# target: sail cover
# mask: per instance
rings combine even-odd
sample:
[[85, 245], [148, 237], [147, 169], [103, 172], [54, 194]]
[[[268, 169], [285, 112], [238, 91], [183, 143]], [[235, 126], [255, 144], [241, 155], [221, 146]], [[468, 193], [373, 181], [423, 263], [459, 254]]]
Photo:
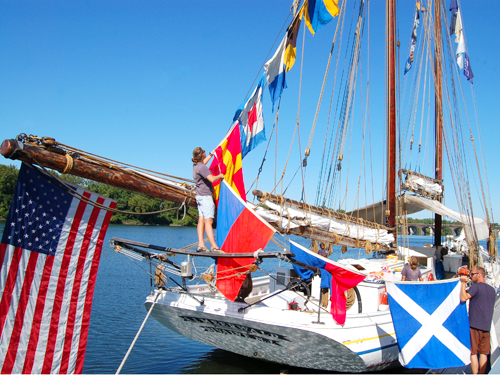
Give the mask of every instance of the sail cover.
[[423, 176], [419, 176], [414, 174], [410, 174], [406, 179], [405, 183], [405, 187], [407, 187], [416, 192], [423, 192], [431, 195], [432, 196], [438, 196], [442, 195], [443, 191], [442, 187], [439, 183], [435, 182], [430, 179]]
[[279, 213], [279, 215], [269, 213], [260, 207], [255, 211], [266, 220], [270, 222], [278, 223], [283, 228], [293, 228], [310, 224], [312, 227], [338, 234], [338, 235], [384, 245], [390, 245], [394, 240], [394, 235], [385, 229], [379, 228], [372, 228], [351, 222], [347, 222], [333, 217], [327, 217], [316, 214], [315, 213], [294, 208], [289, 205], [279, 205], [274, 203], [267, 199], [264, 204], [271, 209]]
[[464, 228], [468, 238], [475, 238], [472, 236], [474, 229], [478, 240], [483, 240], [489, 238], [489, 228], [487, 223], [484, 219], [476, 218], [472, 218], [466, 215], [461, 214], [448, 208], [438, 201], [422, 197], [405, 194], [403, 196], [403, 203], [413, 211], [415, 207], [428, 210], [440, 215], [444, 216], [455, 221], [458, 221], [464, 224]]

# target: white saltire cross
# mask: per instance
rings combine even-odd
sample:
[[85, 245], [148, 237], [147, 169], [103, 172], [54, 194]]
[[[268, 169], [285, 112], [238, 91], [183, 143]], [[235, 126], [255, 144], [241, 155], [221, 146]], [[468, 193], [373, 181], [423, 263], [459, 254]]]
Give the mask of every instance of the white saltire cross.
[[408, 364], [428, 342], [434, 336], [446, 346], [459, 358], [466, 364], [470, 362], [470, 350], [464, 345], [447, 329], [442, 325], [456, 308], [460, 302], [460, 292], [461, 284], [459, 281], [456, 286], [436, 310], [430, 316], [425, 310], [398, 288], [397, 284], [393, 284], [395, 288], [391, 288], [390, 294], [398, 304], [404, 307], [422, 326], [417, 332], [406, 344], [401, 350], [400, 358], [404, 364]]

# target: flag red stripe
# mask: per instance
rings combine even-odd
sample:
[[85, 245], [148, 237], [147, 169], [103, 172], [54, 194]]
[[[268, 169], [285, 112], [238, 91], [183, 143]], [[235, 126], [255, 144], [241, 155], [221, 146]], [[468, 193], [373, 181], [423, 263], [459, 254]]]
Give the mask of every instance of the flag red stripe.
[[[8, 244], [0, 243], [0, 258], [1, 262], [0, 263], [0, 267], [4, 267], [4, 264], [3, 264], [5, 257], [7, 245]], [[1, 323], [2, 316], [0, 316], [0, 338], [3, 331], [3, 323]], [[3, 294], [5, 291], [4, 289], [2, 292], [2, 300], [3, 298]], [[0, 301], [0, 309], [1, 307], [1, 299]], [[0, 311], [4, 311], [2, 310], [0, 310]]]
[[[52, 313], [49, 331], [42, 372], [46, 374], [51, 373], [57, 336], [59, 327], [59, 319], [61, 311], [61, 307], [66, 293], [65, 288], [68, 270], [70, 263], [75, 242], [80, 224], [87, 205], [84, 201], [80, 201], [73, 220], [61, 264], [59, 272], [54, 301], [52, 309]], [[82, 195], [87, 198], [90, 198], [90, 193], [86, 192]]]
[[3, 332], [4, 326], [10, 306], [12, 297], [13, 290], [16, 283], [17, 274], [20, 261], [22, 257], [22, 249], [16, 247], [11, 258], [11, 263], [7, 277], [4, 290], [2, 296], [0, 303], [0, 310], [3, 314], [0, 314], [0, 337]]
[[[89, 247], [91, 243], [92, 233], [101, 210], [98, 208], [94, 208], [90, 216], [82, 244], [74, 278], [73, 289], [71, 295], [71, 300], [67, 320], [65, 337], [63, 351], [61, 361], [60, 373], [67, 373], [69, 364], [70, 357], [75, 324], [75, 318], [77, 310], [80, 307], [78, 301], [84, 268], [86, 259], [87, 259]], [[97, 204], [103, 204], [104, 200], [103, 198], [97, 198]]]
[[8, 374], [12, 372], [16, 358], [20, 338], [23, 328], [26, 309], [29, 300], [32, 283], [34, 276], [39, 253], [35, 252], [30, 252], [24, 256], [29, 256], [28, 264], [27, 265], [24, 276], [24, 280], [18, 303], [14, 325], [9, 342], [9, 346], [7, 351], [2, 369], [2, 373]]
[[[95, 253], [89, 275], [86, 298], [83, 313], [81, 330], [79, 346], [74, 373], [81, 374], [83, 369], [89, 326], [91, 312], [91, 308], [97, 274], [100, 260], [101, 252], [104, 241], [105, 235], [107, 231], [111, 217], [113, 213], [108, 210], [102, 224], [98, 239], [96, 244]], [[114, 208], [117, 206], [117, 202], [112, 201], [109, 208]]]
[[40, 328], [48, 290], [51, 275], [54, 261], [54, 256], [45, 256], [45, 262], [43, 270], [43, 274], [41, 280], [38, 293], [31, 331], [22, 373], [31, 373], [33, 367], [35, 354], [39, 338]]
[[253, 125], [257, 122], [258, 118], [257, 113], [257, 102], [254, 102], [252, 108], [248, 113], [248, 125], [250, 132], [251, 133], [253, 129]]

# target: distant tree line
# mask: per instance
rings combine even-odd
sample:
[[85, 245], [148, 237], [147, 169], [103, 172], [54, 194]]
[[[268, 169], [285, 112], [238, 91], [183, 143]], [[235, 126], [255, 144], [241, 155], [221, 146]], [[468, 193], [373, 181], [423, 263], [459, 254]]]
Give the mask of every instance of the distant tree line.
[[[50, 172], [67, 181], [104, 196], [118, 201], [117, 209], [121, 211], [137, 213], [142, 213], [159, 211], [174, 208], [174, 209], [161, 213], [144, 215], [137, 215], [126, 213], [114, 213], [111, 219], [111, 223], [118, 224], [155, 225], [164, 225], [195, 226], [197, 222], [197, 210], [193, 208], [187, 208], [190, 215], [184, 214], [184, 210], [180, 211], [175, 208], [180, 206], [174, 203], [136, 193], [72, 175], [66, 174], [60, 174], [54, 171]], [[19, 171], [14, 165], [0, 165], [0, 218], [4, 219], [7, 217], [16, 185]]]

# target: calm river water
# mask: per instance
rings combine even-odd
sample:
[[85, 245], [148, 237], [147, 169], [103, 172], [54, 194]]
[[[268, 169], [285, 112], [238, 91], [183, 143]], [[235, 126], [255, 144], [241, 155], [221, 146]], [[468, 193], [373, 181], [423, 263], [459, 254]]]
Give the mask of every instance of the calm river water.
[[[158, 245], [179, 248], [197, 241], [196, 228], [132, 226], [111, 225], [108, 230], [103, 248], [96, 284], [89, 331], [87, 349], [83, 372], [87, 374], [100, 374], [115, 373], [140, 327], [147, 313], [143, 303], [151, 290], [148, 264], [144, 262], [132, 261], [128, 258], [115, 252], [109, 245], [109, 240], [113, 237], [123, 238]], [[141, 374], [166, 373], [170, 374], [187, 373], [278, 373], [285, 368], [291, 373], [315, 373], [308, 369], [291, 368], [245, 357], [208, 346], [185, 338], [165, 328], [151, 317], [146, 324], [121, 372], [125, 374]], [[411, 244], [422, 245], [433, 241], [433, 237], [423, 236], [410, 236]], [[345, 254], [349, 257], [363, 256], [365, 252], [356, 250]], [[309, 242], [297, 236], [294, 240], [306, 246]], [[0, 236], [3, 231], [4, 223], [0, 223]], [[180, 260], [174, 258], [175, 263], [180, 264]]]

